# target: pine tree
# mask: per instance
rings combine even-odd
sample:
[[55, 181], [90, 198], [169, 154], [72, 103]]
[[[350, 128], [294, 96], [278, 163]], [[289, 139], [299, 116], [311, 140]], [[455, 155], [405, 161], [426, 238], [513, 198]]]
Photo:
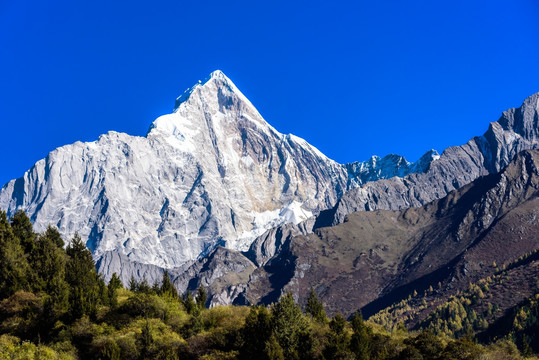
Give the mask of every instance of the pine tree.
[[145, 277], [143, 280], [138, 283], [137, 286], [136, 292], [140, 293], [149, 294], [152, 292], [152, 289], [149, 284]]
[[136, 279], [135, 281], [134, 275], [131, 275], [131, 277], [128, 286], [129, 290], [133, 292], [137, 292], [138, 287], [137, 284]]
[[110, 287], [108, 288], [118, 289], [123, 288], [123, 285], [120, 279], [116, 273], [115, 271], [112, 275], [108, 285]]
[[403, 342], [407, 345], [411, 345], [420, 352], [423, 358], [430, 359], [438, 359], [443, 351], [444, 349], [443, 345], [435, 335], [431, 331], [427, 330], [428, 331], [423, 331], [413, 338], [408, 338]]
[[274, 335], [271, 335], [271, 336], [265, 344], [265, 348], [264, 355], [266, 359], [271, 360], [283, 360], [285, 359], [285, 355], [283, 350], [279, 343]]
[[163, 274], [160, 291], [161, 294], [174, 298], [177, 298], [178, 294], [176, 289], [170, 278], [170, 276], [168, 270], [166, 270]]
[[152, 286], [151, 291], [152, 294], [157, 294], [157, 295], [161, 294], [161, 286], [159, 282], [160, 281], [155, 280]]
[[372, 329], [367, 325], [365, 323], [360, 312], [356, 312], [353, 317], [351, 323], [353, 332], [351, 340], [351, 349], [359, 360], [366, 360], [370, 358], [371, 347], [372, 339]]
[[345, 328], [346, 326], [346, 321], [340, 314], [336, 314], [329, 324], [330, 330], [326, 347], [323, 352], [325, 359], [329, 360], [338, 359], [347, 359], [351, 357], [351, 354], [349, 350], [350, 342], [350, 338]]
[[66, 266], [66, 280], [71, 287], [70, 298], [70, 313], [73, 320], [85, 315], [95, 316], [100, 293], [99, 280], [92, 257], [91, 253], [86, 247], [79, 235], [76, 233], [73, 239], [66, 249], [68, 260]]
[[272, 326], [274, 335], [284, 352], [285, 358], [297, 358], [300, 356], [309, 356], [305, 353], [299, 354], [300, 342], [300, 338], [304, 337], [310, 333], [307, 320], [304, 318], [300, 308], [295, 302], [291, 293], [287, 292], [284, 296], [282, 296], [279, 302], [273, 305], [272, 310]]
[[190, 291], [188, 289], [187, 292], [184, 298], [183, 304], [188, 314], [193, 314], [196, 312], [197, 308], [195, 301]]
[[113, 309], [117, 307], [118, 303], [117, 294], [117, 289], [123, 288], [122, 282], [121, 281], [115, 272], [114, 272], [108, 284], [108, 295], [110, 303], [110, 304]]
[[143, 358], [145, 358], [149, 355], [150, 351], [150, 349], [153, 343], [153, 339], [151, 329], [150, 323], [148, 318], [146, 318], [146, 321], [142, 329], [140, 337], [140, 341], [141, 345]]
[[[266, 345], [272, 335], [272, 328], [271, 315], [267, 308], [263, 306], [252, 306], [246, 320], [242, 332], [243, 345], [240, 354], [240, 359], [258, 359], [263, 360], [268, 359], [266, 352]], [[275, 348], [275, 344], [271, 344], [271, 349]], [[276, 342], [275, 338], [272, 339]]]
[[35, 274], [33, 281], [33, 287], [35, 291], [43, 291], [50, 296], [49, 315], [51, 321], [63, 315], [68, 309], [69, 286], [66, 280], [66, 254], [63, 249], [59, 248], [54, 239], [49, 238], [46, 234], [39, 236], [31, 253], [29, 258], [31, 267], [35, 269], [40, 269]]
[[11, 219], [11, 226], [14, 234], [16, 238], [18, 238], [23, 248], [25, 254], [29, 254], [35, 246], [34, 242], [36, 235], [33, 231], [33, 228], [29, 218], [24, 211], [18, 210]]
[[306, 306], [306, 313], [312, 316], [315, 321], [322, 323], [326, 322], [327, 317], [322, 303], [317, 297], [313, 287], [311, 290]]
[[46, 230], [44, 234], [44, 236], [51, 240], [58, 248], [64, 248], [65, 244], [57, 228], [53, 227], [49, 225]]
[[29, 276], [31, 272], [28, 262], [18, 238], [16, 238], [7, 219], [6, 213], [0, 210], [0, 298], [6, 298], [13, 294], [19, 290], [29, 290]]
[[196, 300], [197, 305], [200, 309], [204, 309], [206, 306], [207, 299], [207, 295], [205, 289], [204, 289], [201, 284], [197, 291]]

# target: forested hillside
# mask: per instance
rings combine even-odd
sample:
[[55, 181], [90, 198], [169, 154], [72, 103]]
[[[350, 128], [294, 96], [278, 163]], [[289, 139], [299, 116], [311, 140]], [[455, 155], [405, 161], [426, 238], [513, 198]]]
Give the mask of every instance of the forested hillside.
[[[533, 355], [537, 324], [537, 298], [505, 317], [505, 325], [497, 333], [482, 337], [486, 343], [479, 344], [472, 330], [462, 333], [445, 334], [428, 330], [408, 331], [401, 322], [389, 329], [364, 320], [358, 312], [348, 320], [338, 314], [331, 319], [327, 318], [324, 307], [312, 290], [303, 312], [290, 293], [284, 294], [279, 301], [269, 306], [220, 306], [208, 309], [205, 289], [201, 288], [194, 294], [189, 293], [179, 296], [166, 272], [160, 283], [132, 282], [126, 290], [115, 275], [107, 285], [97, 273], [90, 252], [77, 235], [64, 250], [64, 242], [56, 229], [50, 227], [42, 234], [35, 234], [25, 212], [18, 212], [10, 220], [2, 211], [0, 218], [0, 358], [7, 359], [297, 359], [521, 359], [522, 355], [512, 340], [516, 338], [524, 355]], [[447, 335], [459, 335], [458, 340]]]

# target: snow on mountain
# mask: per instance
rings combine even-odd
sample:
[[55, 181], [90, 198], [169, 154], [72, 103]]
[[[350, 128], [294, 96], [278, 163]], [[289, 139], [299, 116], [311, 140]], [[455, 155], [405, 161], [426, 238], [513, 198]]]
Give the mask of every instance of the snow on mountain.
[[436, 150], [429, 150], [417, 161], [413, 163], [408, 161], [402, 156], [394, 154], [390, 154], [382, 158], [378, 156], [372, 156], [369, 160], [362, 162], [355, 162], [346, 164], [347, 169], [350, 177], [351, 187], [356, 187], [367, 182], [374, 181], [381, 179], [388, 179], [394, 177], [403, 177], [412, 173], [422, 173], [427, 171], [432, 162], [439, 159], [440, 157]]
[[[84, 238], [97, 261], [104, 256], [115, 261], [132, 261], [139, 269], [143, 264], [168, 268], [178, 267], [207, 254], [219, 244], [237, 250], [247, 250], [254, 239], [269, 229], [287, 223], [297, 224], [324, 209], [332, 207], [344, 192], [367, 181], [406, 174], [411, 171], [423, 171], [437, 155], [432, 152], [416, 165], [394, 155], [345, 166], [332, 161], [300, 137], [280, 133], [266, 122], [251, 103], [221, 71], [215, 71], [204, 81], [196, 84], [177, 99], [173, 113], [159, 117], [152, 123], [146, 136], [140, 137], [114, 132], [101, 135], [97, 141], [85, 143], [78, 142], [55, 149], [46, 158], [39, 161], [20, 178], [9, 182], [0, 191], [0, 208], [12, 215], [19, 207], [27, 212], [37, 231], [43, 231], [49, 224], [57, 226], [64, 237], [70, 239], [76, 231]], [[101, 265], [107, 279], [122, 264]]]
[[70, 238], [78, 231], [98, 260], [105, 252], [116, 251], [139, 263], [168, 267], [175, 267], [205, 254], [219, 244], [244, 251], [255, 238], [270, 228], [288, 222], [300, 222], [319, 210], [332, 206], [346, 189], [347, 173], [343, 166], [329, 159], [304, 140], [292, 135], [283, 135], [268, 124], [254, 107], [222, 72], [216, 71], [205, 81], [194, 86], [176, 100], [175, 112], [160, 117], [153, 122], [145, 138], [114, 132], [103, 135], [97, 141], [86, 143], [79, 142], [58, 148], [37, 163], [20, 178], [9, 182], [0, 190], [0, 207], [12, 215], [20, 207], [27, 212], [39, 232], [51, 224], [57, 226], [65, 237]]

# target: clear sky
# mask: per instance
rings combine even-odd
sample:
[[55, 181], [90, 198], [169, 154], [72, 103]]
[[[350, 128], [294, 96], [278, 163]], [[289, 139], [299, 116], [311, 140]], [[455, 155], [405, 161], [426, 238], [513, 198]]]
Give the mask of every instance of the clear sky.
[[186, 89], [216, 69], [221, 69], [253, 103], [269, 123], [282, 133], [291, 133], [304, 138], [330, 157], [342, 163], [366, 159], [375, 154], [399, 153], [414, 161], [430, 148], [440, 151], [449, 146], [461, 144], [486, 130], [489, 122], [497, 120], [503, 110], [520, 105], [527, 96], [539, 91], [539, 4], [538, 0], [444, 1], [279, 1], [101, 1], [55, 1], [0, 0], [0, 88], [1, 150], [0, 184], [17, 177], [54, 148], [80, 140], [91, 141], [110, 130], [143, 136], [155, 118], [172, 110], [174, 99]]

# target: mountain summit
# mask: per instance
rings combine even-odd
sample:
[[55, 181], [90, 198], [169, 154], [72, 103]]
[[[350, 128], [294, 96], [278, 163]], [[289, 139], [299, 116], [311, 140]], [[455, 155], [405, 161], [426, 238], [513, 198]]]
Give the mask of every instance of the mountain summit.
[[[369, 161], [343, 165], [330, 159], [304, 140], [291, 134], [282, 134], [268, 124], [252, 104], [222, 71], [215, 71], [203, 82], [199, 82], [177, 98], [173, 113], [159, 117], [151, 125], [144, 138], [111, 131], [93, 142], [78, 142], [55, 149], [18, 179], [10, 181], [0, 191], [0, 208], [11, 216], [19, 209], [25, 210], [39, 233], [49, 225], [57, 226], [64, 238], [70, 239], [77, 231], [86, 242], [106, 279], [116, 271], [125, 283], [133, 274], [135, 278], [148, 277], [150, 283], [159, 278], [163, 268], [187, 269], [196, 260], [206, 256], [219, 246], [252, 253], [254, 262], [261, 265], [282, 248], [285, 233], [310, 233], [314, 227], [341, 222], [351, 211], [384, 208], [391, 209], [422, 205], [472, 181], [479, 176], [498, 171], [520, 150], [537, 147], [537, 124], [528, 124], [537, 112], [537, 96], [528, 99], [521, 109], [510, 110], [481, 137], [473, 139], [464, 146], [447, 149], [441, 156], [431, 150], [415, 163], [410, 163], [400, 156], [373, 157]], [[309, 218], [320, 213], [316, 221]]]
[[79, 142], [58, 148], [37, 163], [20, 178], [9, 182], [0, 190], [0, 207], [10, 214], [21, 208], [27, 212], [38, 231], [42, 231], [50, 224], [57, 226], [63, 235], [69, 239], [78, 231], [98, 261], [106, 252], [117, 252], [130, 261], [170, 268], [179, 266], [207, 253], [218, 244], [244, 251], [256, 237], [268, 229], [289, 222], [297, 223], [334, 204], [347, 188], [348, 176], [345, 167], [328, 158], [304, 140], [293, 135], [281, 134], [266, 122], [251, 103], [221, 71], [214, 71], [205, 82], [196, 84], [177, 99], [174, 112], [154, 120], [145, 138], [114, 132], [103, 135], [97, 141], [86, 143]]

